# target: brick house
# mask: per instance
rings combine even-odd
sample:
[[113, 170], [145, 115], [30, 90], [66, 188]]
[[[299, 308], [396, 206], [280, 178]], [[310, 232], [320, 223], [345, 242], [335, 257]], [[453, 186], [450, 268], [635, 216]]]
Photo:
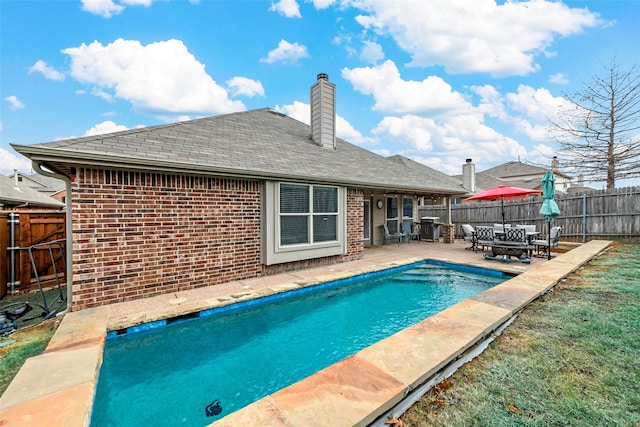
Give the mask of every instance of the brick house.
[[335, 135], [335, 87], [323, 73], [311, 88], [311, 126], [268, 108], [94, 136], [30, 145], [14, 145], [14, 149], [32, 159], [37, 171], [42, 166], [70, 183], [72, 228], [72, 310], [80, 309], [298, 269], [361, 258], [366, 246], [384, 243], [383, 222], [393, 231], [400, 228], [402, 221], [417, 221], [417, 202], [422, 196], [448, 199], [465, 193], [458, 180], [430, 180], [429, 173], [420, 172], [342, 140]]

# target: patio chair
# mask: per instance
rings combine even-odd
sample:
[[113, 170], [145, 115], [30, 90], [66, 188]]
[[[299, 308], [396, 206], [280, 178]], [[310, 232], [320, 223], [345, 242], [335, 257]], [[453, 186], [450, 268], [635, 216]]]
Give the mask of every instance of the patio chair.
[[401, 244], [402, 240], [405, 236], [405, 234], [400, 232], [390, 233], [388, 227], [386, 223], [383, 223], [382, 226], [384, 230], [385, 236], [384, 244], [386, 244], [388, 240], [392, 240], [390, 239], [396, 240], [398, 244]]
[[416, 231], [412, 231], [411, 221], [403, 221], [402, 226], [402, 233], [408, 236], [408, 242], [410, 243], [413, 238], [416, 237], [416, 240], [419, 240], [419, 233]]
[[505, 230], [505, 242], [511, 244], [509, 245], [514, 245], [527, 246], [528, 243], [526, 235], [526, 229], [521, 227], [506, 227]]
[[[531, 244], [537, 248], [537, 257], [551, 256], [550, 255], [551, 248], [558, 247], [559, 243], [559, 239], [561, 234], [561, 227], [557, 226], [551, 228], [550, 232], [550, 236], [547, 234], [547, 238], [532, 240]], [[544, 250], [544, 252], [540, 251]]]
[[494, 228], [489, 226], [477, 226], [476, 229], [476, 243], [478, 246], [482, 246], [482, 249], [484, 252], [485, 246], [490, 246], [494, 243], [495, 239]]
[[505, 228], [507, 228], [511, 227], [511, 224], [504, 224], [504, 225], [501, 223], [494, 223], [493, 226], [494, 232], [503, 233]]
[[520, 224], [516, 225], [516, 228], [524, 228], [526, 231], [526, 233], [532, 233], [536, 232], [536, 225], [523, 224]]
[[465, 249], [470, 250], [477, 251], [478, 249], [475, 229], [469, 224], [463, 224], [462, 226], [462, 230], [464, 234], [464, 241], [467, 241], [471, 243], [471, 246], [465, 248]]

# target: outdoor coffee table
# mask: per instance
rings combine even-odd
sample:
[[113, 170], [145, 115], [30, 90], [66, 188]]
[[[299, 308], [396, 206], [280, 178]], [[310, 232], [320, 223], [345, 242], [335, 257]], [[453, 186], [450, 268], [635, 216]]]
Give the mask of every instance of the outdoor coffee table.
[[511, 243], [507, 241], [497, 241], [491, 245], [492, 250], [492, 254], [485, 254], [485, 259], [492, 260], [497, 260], [505, 262], [511, 262], [512, 257], [516, 257], [517, 260], [524, 263], [531, 263], [531, 259], [526, 255], [531, 251], [533, 247], [528, 245], [523, 245], [519, 243]]

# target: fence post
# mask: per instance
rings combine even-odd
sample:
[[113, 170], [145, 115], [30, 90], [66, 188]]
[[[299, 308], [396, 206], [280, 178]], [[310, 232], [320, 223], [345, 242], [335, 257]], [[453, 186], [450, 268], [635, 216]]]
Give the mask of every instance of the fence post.
[[582, 221], [582, 242], [584, 243], [586, 242], [587, 232], [587, 217], [586, 219], [587, 213], [587, 207], [586, 202], [587, 198], [586, 193], [583, 193], [583, 201], [582, 199], [583, 204]]
[[15, 289], [16, 281], [16, 251], [19, 249], [16, 246], [16, 227], [19, 222], [20, 213], [10, 212], [8, 215], [8, 220], [10, 228], [10, 245], [8, 248], [10, 255], [10, 274], [9, 281], [10, 295], [13, 295]]
[[[19, 281], [21, 289], [28, 291], [30, 287], [32, 273], [30, 259], [21, 249], [19, 255], [19, 265], [20, 279]], [[22, 216], [22, 220], [20, 223], [20, 245], [24, 248], [31, 246], [32, 242], [31, 227], [31, 215], [28, 213]]]

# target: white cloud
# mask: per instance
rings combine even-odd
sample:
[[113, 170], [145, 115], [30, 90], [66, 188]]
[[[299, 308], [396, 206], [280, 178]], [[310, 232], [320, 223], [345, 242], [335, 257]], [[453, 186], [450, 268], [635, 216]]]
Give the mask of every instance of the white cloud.
[[535, 141], [545, 141], [551, 139], [548, 130], [549, 124], [549, 120], [556, 117], [558, 109], [568, 104], [563, 97], [554, 97], [546, 88], [535, 89], [526, 85], [519, 85], [516, 93], [508, 93], [505, 97], [508, 108], [512, 111], [513, 121], [516, 127], [516, 130], [526, 135], [531, 139]]
[[432, 132], [436, 127], [432, 119], [425, 118], [413, 115], [407, 115], [402, 117], [393, 117], [389, 116], [384, 118], [373, 131], [374, 134], [381, 134], [385, 133], [393, 139], [398, 140], [407, 141], [414, 147], [420, 151], [426, 152], [433, 149]]
[[313, 5], [316, 9], [321, 10], [327, 8], [335, 3], [336, 3], [337, 0], [312, 0]]
[[425, 2], [403, 2], [402, 7], [398, 7], [397, 3], [386, 0], [361, 0], [352, 4], [365, 12], [355, 19], [365, 28], [380, 35], [389, 35], [412, 59], [409, 65], [424, 67], [443, 65], [448, 73], [486, 72], [495, 76], [524, 75], [537, 71], [539, 67], [534, 61], [537, 54], [550, 54], [546, 51], [553, 43], [555, 38], [579, 32], [585, 28], [605, 24], [598, 15], [585, 8], [572, 8], [560, 2], [542, 0], [515, 2], [510, 1], [497, 5], [495, 0], [468, 0]]
[[4, 175], [8, 175], [12, 173], [16, 168], [18, 171], [27, 172], [31, 171], [32, 167], [31, 160], [21, 155], [17, 155], [5, 149], [0, 147], [0, 173]]
[[568, 80], [564, 74], [562, 73], [556, 73], [558, 74], [551, 75], [549, 78], [549, 82], [557, 84], [565, 85], [568, 84]]
[[261, 58], [259, 62], [272, 63], [278, 62], [289, 63], [295, 63], [300, 59], [309, 57], [306, 46], [298, 44], [297, 42], [292, 44], [283, 39], [279, 43], [277, 48], [269, 52], [266, 58]]
[[206, 72], [204, 65], [197, 60], [180, 40], [171, 40], [142, 45], [139, 41], [119, 39], [105, 46], [95, 40], [92, 44], [62, 50], [71, 58], [71, 75], [80, 82], [94, 85], [93, 92], [104, 98], [104, 92], [111, 92], [114, 97], [129, 101], [135, 108], [160, 114], [168, 113], [177, 114], [213, 114], [240, 111], [247, 109], [242, 102], [229, 99], [227, 91], [216, 83]]
[[[395, 64], [390, 60], [378, 66], [342, 70], [342, 77], [350, 82], [356, 91], [373, 97], [375, 102], [372, 108], [389, 114], [381, 119], [371, 133], [379, 140], [396, 147], [410, 158], [431, 158], [435, 157], [456, 159], [456, 173], [465, 158], [484, 159], [485, 164], [490, 164], [497, 159], [525, 157], [527, 152], [524, 146], [484, 122], [487, 116], [496, 118], [500, 125], [514, 126], [516, 122], [511, 113], [534, 115], [535, 110], [526, 112], [516, 109], [524, 107], [516, 103], [517, 97], [510, 104], [507, 96], [502, 95], [492, 86], [472, 86], [468, 95], [453, 90], [451, 86], [440, 77], [430, 76], [421, 81], [403, 81]], [[471, 103], [474, 94], [480, 98], [477, 106]], [[513, 105], [514, 112], [506, 108]]]
[[120, 13], [124, 10], [123, 6], [116, 4], [111, 0], [82, 0], [82, 9], [87, 12], [104, 17], [105, 18], [109, 18]]
[[25, 108], [25, 106], [16, 96], [12, 95], [4, 98], [9, 104], [9, 108], [12, 110], [16, 110]]
[[290, 18], [301, 18], [298, 4], [296, 0], [281, 0], [271, 4], [269, 11], [274, 11], [285, 17]]
[[60, 81], [65, 80], [65, 75], [51, 67], [44, 61], [38, 60], [33, 66], [29, 68], [29, 74], [34, 72], [38, 72], [42, 74], [46, 78], [51, 80]]
[[114, 103], [114, 98], [111, 94], [100, 88], [96, 87], [95, 87], [91, 89], [91, 94], [95, 96], [99, 97], [110, 103]]
[[491, 117], [495, 117], [500, 119], [504, 119], [508, 117], [504, 107], [504, 98], [501, 93], [498, 92], [496, 88], [490, 85], [484, 85], [482, 86], [471, 86], [469, 89], [474, 93], [480, 96], [480, 100], [476, 110], [485, 114]]
[[260, 96], [265, 97], [265, 92], [261, 82], [247, 78], [243, 77], [234, 77], [225, 83], [230, 89], [234, 96], [244, 95], [249, 97]]
[[342, 71], [342, 77], [349, 81], [358, 92], [367, 95], [373, 95], [375, 100], [374, 110], [385, 111], [396, 113], [434, 112], [440, 110], [468, 110], [469, 105], [460, 94], [452, 90], [451, 86], [438, 76], [430, 76], [422, 81], [406, 81], [401, 79], [399, 71], [393, 61], [388, 60], [379, 66], [349, 69], [345, 68]]
[[[371, 138], [365, 137], [358, 131], [344, 118], [339, 115], [336, 115], [336, 136], [351, 143], [358, 144], [370, 144], [376, 142]], [[276, 111], [281, 112], [299, 121], [310, 125], [310, 105], [295, 100], [293, 104], [278, 106], [275, 107]]]
[[482, 116], [478, 114], [463, 115], [440, 117], [436, 119], [422, 117], [414, 115], [406, 115], [398, 117], [388, 116], [381, 120], [377, 127], [373, 131], [380, 140], [390, 141], [400, 147], [404, 147], [405, 155], [414, 159], [424, 157], [446, 159], [457, 159], [452, 163], [456, 166], [439, 167], [432, 163], [424, 163], [431, 167], [450, 173], [458, 173], [465, 158], [474, 158], [476, 164], [494, 165], [495, 159], [525, 157], [526, 149], [516, 141], [498, 132], [482, 122]]
[[[150, 7], [155, 0], [119, 0], [118, 2], [114, 2], [114, 0], [81, 0], [83, 10], [90, 13], [101, 16], [104, 18], [111, 18], [112, 16], [120, 14], [124, 10], [126, 6], [139, 6]], [[197, 4], [198, 0], [190, 0], [190, 4]]]
[[362, 50], [360, 55], [360, 59], [366, 62], [374, 64], [380, 60], [384, 58], [384, 53], [382, 49], [382, 46], [377, 43], [369, 41], [364, 41]]
[[121, 131], [128, 130], [127, 126], [118, 125], [114, 122], [109, 120], [101, 123], [97, 124], [86, 131], [83, 136], [90, 136], [103, 134]]
[[121, 2], [122, 3], [128, 6], [141, 6], [148, 7], [152, 4], [154, 0], [120, 0]]

